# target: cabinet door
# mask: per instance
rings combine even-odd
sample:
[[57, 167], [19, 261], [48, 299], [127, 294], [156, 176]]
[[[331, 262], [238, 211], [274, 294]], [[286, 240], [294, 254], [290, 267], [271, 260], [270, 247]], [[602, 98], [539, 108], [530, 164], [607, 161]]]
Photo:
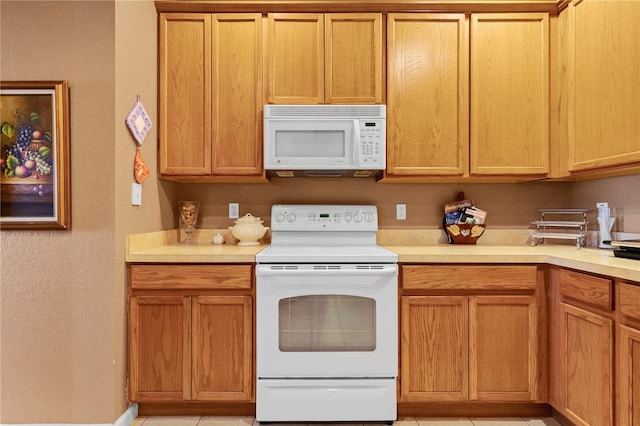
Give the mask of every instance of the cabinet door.
[[569, 140], [570, 170], [580, 170], [619, 165], [640, 161], [640, 73], [640, 0], [611, 1], [576, 0], [569, 7], [573, 30], [573, 44], [569, 66], [573, 67], [573, 86], [569, 91]]
[[467, 400], [468, 393], [468, 298], [464, 296], [441, 297], [437, 296], [406, 296], [402, 298], [401, 325], [401, 348], [400, 383], [401, 387], [400, 402]]
[[564, 350], [566, 339], [564, 335], [564, 318], [563, 305], [561, 302], [560, 287], [561, 283], [560, 274], [562, 270], [557, 267], [551, 266], [549, 268], [547, 290], [547, 301], [548, 305], [547, 318], [547, 327], [549, 335], [549, 339], [547, 347], [548, 351], [548, 402], [555, 409], [559, 411], [563, 411], [565, 406], [566, 396], [566, 357]]
[[159, 159], [160, 175], [207, 175], [211, 173], [211, 18], [209, 14], [170, 13], [159, 15]]
[[597, 426], [611, 426], [613, 422], [612, 356], [613, 340], [612, 320], [576, 307], [563, 303], [562, 307], [563, 317], [563, 335], [564, 339], [562, 351], [565, 355], [566, 375], [566, 403], [564, 415], [577, 424]]
[[191, 326], [190, 321], [190, 297], [174, 296], [138, 296], [130, 298], [129, 307], [129, 397], [131, 401], [145, 402], [180, 401], [190, 399], [191, 344], [190, 335]]
[[387, 26], [387, 174], [392, 176], [463, 175], [468, 169], [468, 36], [464, 14], [438, 14], [417, 13], [413, 14], [389, 14]]
[[252, 316], [252, 307], [251, 296], [198, 296], [193, 298], [193, 400], [235, 401], [251, 401], [253, 393]]
[[640, 426], [640, 330], [635, 329], [624, 325], [618, 325], [618, 332], [619, 339], [618, 372], [617, 376], [619, 379], [618, 387], [620, 398], [619, 397], [618, 426]]
[[314, 14], [274, 13], [268, 15], [268, 74], [269, 78], [268, 95], [268, 102], [272, 104], [324, 104], [324, 14]]
[[326, 48], [325, 73], [325, 102], [329, 104], [378, 104], [382, 102], [383, 83], [382, 78], [382, 17], [380, 13], [350, 13], [346, 14], [326, 14], [326, 21], [325, 44]]
[[237, 176], [262, 174], [262, 117], [261, 112], [263, 107], [262, 32], [261, 14], [220, 14], [213, 16], [212, 23], [213, 66], [212, 79], [213, 164], [212, 171], [214, 175], [228, 175]]
[[541, 175], [549, 173], [549, 16], [545, 13], [473, 14], [471, 20], [471, 173], [479, 175]]
[[538, 325], [537, 302], [535, 296], [470, 296], [470, 342], [469, 346], [470, 368], [470, 399], [477, 400], [529, 401], [537, 400], [538, 384]]

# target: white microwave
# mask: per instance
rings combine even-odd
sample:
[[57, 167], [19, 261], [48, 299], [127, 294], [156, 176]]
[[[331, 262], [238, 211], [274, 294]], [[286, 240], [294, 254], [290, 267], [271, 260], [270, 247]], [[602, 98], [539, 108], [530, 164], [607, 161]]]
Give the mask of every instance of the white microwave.
[[303, 176], [312, 177], [338, 177], [343, 176], [366, 177], [375, 176], [386, 168], [386, 105], [264, 105], [264, 167], [270, 175], [281, 177]]

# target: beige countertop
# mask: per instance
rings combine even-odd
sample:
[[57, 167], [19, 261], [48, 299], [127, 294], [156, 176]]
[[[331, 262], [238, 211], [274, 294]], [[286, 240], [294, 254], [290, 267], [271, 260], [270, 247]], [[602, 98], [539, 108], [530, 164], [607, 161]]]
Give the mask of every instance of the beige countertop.
[[537, 246], [485, 246], [463, 245], [437, 245], [433, 246], [384, 246], [388, 249], [398, 254], [400, 263], [533, 263], [550, 264], [623, 279], [640, 282], [640, 261], [628, 259], [616, 258], [611, 250], [603, 250], [591, 248], [582, 248], [578, 250], [575, 246], [545, 245]]
[[[576, 249], [575, 245], [541, 245], [532, 247], [521, 242], [522, 235], [517, 235], [514, 242], [509, 244], [499, 241], [494, 245], [451, 245], [429, 239], [434, 242], [428, 245], [421, 239], [406, 240], [382, 235], [378, 243], [399, 255], [400, 263], [545, 263], [633, 281], [640, 282], [640, 261], [614, 257], [612, 250], [604, 250], [593, 248]], [[236, 246], [227, 230], [202, 230], [193, 236], [197, 243], [190, 245], [179, 244], [179, 230], [170, 230], [151, 233], [130, 235], [126, 240], [126, 262], [135, 263], [250, 263], [255, 262], [255, 255], [268, 245], [262, 244], [255, 246]], [[215, 246], [212, 242], [213, 236], [219, 232], [225, 239], [225, 244]]]
[[[193, 236], [194, 244], [185, 245], [179, 242], [179, 230], [162, 231], [150, 233], [129, 235], [126, 239], [125, 260], [130, 263], [254, 263], [256, 254], [268, 245], [262, 244], [254, 246], [239, 246], [235, 244], [233, 238], [228, 230], [196, 230]], [[225, 243], [220, 245], [213, 244], [212, 239], [218, 232], [225, 238]]]

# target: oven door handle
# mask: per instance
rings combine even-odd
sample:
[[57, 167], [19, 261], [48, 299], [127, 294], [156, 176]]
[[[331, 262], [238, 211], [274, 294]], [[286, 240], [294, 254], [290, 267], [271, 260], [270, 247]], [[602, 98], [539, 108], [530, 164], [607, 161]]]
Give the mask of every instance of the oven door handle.
[[394, 264], [392, 265], [386, 265], [379, 267], [357, 269], [353, 268], [349, 269], [338, 269], [325, 268], [319, 269], [303, 269], [273, 268], [270, 266], [256, 266], [256, 275], [265, 276], [351, 276], [390, 276], [398, 274], [398, 266]]

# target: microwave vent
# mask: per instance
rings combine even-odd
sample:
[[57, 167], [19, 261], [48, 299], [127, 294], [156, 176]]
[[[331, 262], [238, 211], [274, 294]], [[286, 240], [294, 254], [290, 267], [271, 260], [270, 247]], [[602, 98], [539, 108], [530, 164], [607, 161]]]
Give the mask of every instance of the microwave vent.
[[320, 118], [330, 118], [334, 117], [345, 118], [386, 118], [386, 105], [265, 105], [264, 112], [265, 118], [303, 118], [307, 117]]

